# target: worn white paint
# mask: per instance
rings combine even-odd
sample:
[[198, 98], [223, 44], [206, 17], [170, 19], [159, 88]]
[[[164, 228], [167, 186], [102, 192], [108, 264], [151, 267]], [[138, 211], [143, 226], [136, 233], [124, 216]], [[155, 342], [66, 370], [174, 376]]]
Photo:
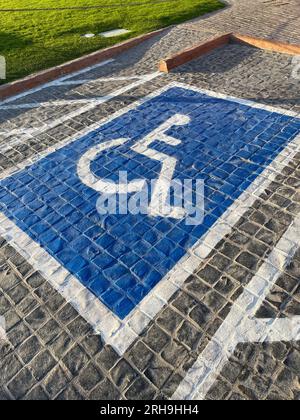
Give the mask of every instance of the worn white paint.
[[6, 333], [6, 323], [5, 318], [4, 316], [0, 316], [0, 344], [2, 340], [3, 341], [8, 341], [8, 339]]
[[[59, 118], [38, 127], [34, 127], [26, 130], [26, 132], [22, 129], [12, 131], [14, 135], [20, 135], [16, 139], [10, 140], [1, 145], [1, 152], [4, 153], [17, 145], [22, 144], [31, 139], [58, 126], [79, 116], [93, 109], [98, 106], [126, 93], [127, 92], [143, 84], [156, 78], [162, 74], [157, 72], [146, 75], [142, 78], [114, 91], [109, 95], [98, 98], [79, 100], [73, 102], [79, 104], [83, 103], [83, 106], [71, 112], [66, 114]], [[55, 102], [55, 105], [66, 105], [72, 103], [69, 99], [64, 101], [59, 101]], [[90, 126], [86, 131], [90, 132]], [[36, 103], [32, 105], [36, 108]]]
[[245, 288], [243, 293], [234, 304], [229, 314], [219, 329], [190, 370], [174, 394], [172, 399], [204, 399], [220, 373], [234, 352], [238, 344], [243, 343], [289, 341], [296, 341], [300, 339], [300, 317], [296, 317], [284, 319], [256, 319], [255, 315], [288, 264], [300, 246], [300, 214], [286, 232], [265, 263]]
[[56, 80], [41, 85], [36, 88], [30, 89], [24, 92], [0, 101], [0, 110], [2, 105], [13, 102], [17, 100], [25, 97], [32, 94], [48, 88], [54, 86], [74, 77], [76, 77], [80, 75], [88, 72], [97, 68], [105, 66], [115, 61], [114, 59], [108, 59], [97, 64], [90, 66], [78, 71], [70, 73], [68, 75], [55, 79]]

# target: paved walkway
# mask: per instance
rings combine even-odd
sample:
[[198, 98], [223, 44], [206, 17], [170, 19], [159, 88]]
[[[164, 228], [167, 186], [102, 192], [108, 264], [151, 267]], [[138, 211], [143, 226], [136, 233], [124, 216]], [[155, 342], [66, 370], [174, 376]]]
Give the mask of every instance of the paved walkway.
[[[298, 62], [290, 56], [261, 51], [244, 45], [232, 44], [217, 50], [167, 75], [157, 73], [157, 63], [161, 58], [219, 33], [234, 32], [299, 43], [299, 6], [296, 1], [236, 1], [221, 12], [179, 26], [115, 59], [63, 78], [35, 90], [0, 103], [0, 208], [0, 317], [0, 398], [5, 399], [166, 399], [299, 399], [300, 351], [299, 343], [300, 209], [299, 93]], [[200, 225], [188, 226], [183, 216], [172, 217], [156, 214], [103, 217], [96, 211], [103, 186], [98, 180], [117, 182], [116, 174], [120, 169], [128, 171], [129, 180], [158, 178], [161, 174], [161, 159], [177, 179], [205, 179], [205, 219]]]
[[207, 18], [197, 20], [193, 23], [188, 23], [184, 25], [190, 29], [199, 30], [204, 34], [217, 33], [236, 32], [248, 35], [252, 35], [258, 37], [273, 39], [279, 41], [299, 44], [300, 36], [299, 32], [300, 14], [300, 8], [298, 0], [255, 0], [251, 1], [241, 0], [228, 0], [229, 7], [221, 13], [214, 14]]

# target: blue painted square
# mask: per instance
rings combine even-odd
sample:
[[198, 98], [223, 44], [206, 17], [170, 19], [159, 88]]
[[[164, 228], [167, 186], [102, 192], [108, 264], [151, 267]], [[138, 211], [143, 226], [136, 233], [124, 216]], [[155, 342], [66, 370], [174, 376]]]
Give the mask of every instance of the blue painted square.
[[[165, 92], [47, 156], [23, 170], [0, 182], [0, 209], [10, 219], [40, 245], [92, 292], [112, 311], [121, 318], [126, 317], [153, 288], [204, 234], [300, 131], [300, 119], [254, 108], [228, 100], [212, 97], [184, 87], [173, 87]], [[189, 116], [191, 122], [184, 126], [175, 126], [169, 130], [169, 135], [181, 141], [180, 146], [171, 146], [156, 139], [151, 148], [177, 158], [175, 179], [205, 179], [205, 218], [203, 224], [196, 226], [187, 226], [185, 220], [139, 215], [112, 215], [100, 216], [96, 210], [96, 204], [99, 194], [82, 183], [77, 174], [77, 165], [83, 154], [96, 145], [122, 137], [130, 139], [127, 143], [99, 155], [90, 166], [95, 176], [116, 181], [119, 170], [128, 171], [128, 179], [145, 178], [149, 181], [160, 173], [161, 164], [133, 151], [130, 147], [177, 113]]]

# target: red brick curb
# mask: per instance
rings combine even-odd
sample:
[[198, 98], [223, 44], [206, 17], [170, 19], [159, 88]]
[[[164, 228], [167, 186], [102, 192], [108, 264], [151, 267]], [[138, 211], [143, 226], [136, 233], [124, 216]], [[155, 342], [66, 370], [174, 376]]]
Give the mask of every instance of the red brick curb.
[[90, 66], [107, 59], [111, 58], [140, 44], [147, 40], [159, 35], [171, 27], [166, 28], [151, 32], [118, 44], [108, 48], [100, 50], [80, 58], [52, 68], [39, 72], [17, 81], [0, 86], [0, 100], [15, 95], [19, 94], [27, 90], [35, 88], [41, 85], [54, 80], [59, 77], [69, 74]]
[[246, 35], [236, 34], [230, 34], [231, 41], [239, 42], [245, 44], [253, 46], [264, 50], [293, 55], [300, 55], [300, 45], [295, 44], [291, 44], [280, 42], [273, 40], [258, 38]]
[[186, 63], [221, 46], [227, 45], [230, 41], [230, 34], [226, 34], [209, 40], [202, 44], [194, 46], [190, 48], [180, 52], [177, 54], [160, 61], [159, 66], [160, 71], [168, 73], [169, 71]]

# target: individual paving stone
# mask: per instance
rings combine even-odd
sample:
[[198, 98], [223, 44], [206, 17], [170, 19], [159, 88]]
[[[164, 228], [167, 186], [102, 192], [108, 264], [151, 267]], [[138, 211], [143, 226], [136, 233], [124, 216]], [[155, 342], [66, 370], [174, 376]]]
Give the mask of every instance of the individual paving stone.
[[31, 331], [30, 330], [24, 323], [21, 322], [15, 326], [14, 327], [14, 328], [7, 333], [7, 336], [11, 344], [15, 347], [22, 343], [31, 335]]
[[91, 328], [83, 318], [79, 317], [77, 317], [77, 318], [69, 323], [67, 327], [68, 332], [76, 339], [78, 339], [81, 337], [83, 337], [89, 333], [93, 331], [92, 330]]
[[91, 400], [95, 400], [99, 401], [104, 400], [116, 400], [120, 399], [120, 394], [109, 379], [106, 378], [103, 382], [98, 385], [90, 394], [89, 397]]
[[29, 369], [25, 367], [17, 374], [13, 380], [9, 382], [7, 386], [9, 390], [14, 397], [16, 399], [20, 399], [26, 395], [28, 393], [35, 383], [35, 380], [32, 374]]
[[67, 324], [77, 317], [78, 315], [78, 314], [74, 308], [71, 305], [67, 304], [69, 305], [65, 305], [57, 314], [57, 316], [60, 322], [64, 323], [62, 324]]
[[0, 313], [2, 317], [10, 308], [11, 306], [11, 304], [6, 297], [2, 294], [0, 296]]
[[170, 339], [168, 335], [159, 327], [157, 325], [153, 325], [149, 330], [144, 340], [146, 345], [147, 345], [153, 350], [157, 352], [160, 352], [168, 343]]
[[11, 354], [1, 360], [0, 365], [1, 374], [0, 379], [0, 385], [2, 386], [10, 381], [22, 368], [23, 367], [21, 363], [15, 354]]
[[152, 401], [155, 397], [156, 391], [154, 387], [147, 381], [143, 378], [137, 378], [132, 384], [125, 394], [126, 399], [133, 400], [139, 400]]
[[237, 258], [237, 262], [245, 267], [250, 270], [255, 271], [256, 271], [258, 264], [258, 259], [253, 255], [247, 252], [244, 253], [243, 253]]
[[21, 318], [17, 313], [14, 308], [5, 313], [5, 322], [6, 332], [8, 332], [11, 330], [20, 323], [21, 319]]
[[29, 363], [33, 358], [35, 356], [40, 352], [42, 348], [41, 344], [36, 336], [32, 336], [29, 338], [20, 345], [18, 349], [18, 354], [21, 358], [25, 364]]
[[47, 301], [47, 308], [51, 313], [56, 314], [56, 313], [65, 303], [65, 299], [57, 292], [56, 291]]
[[[197, 273], [198, 276], [204, 280], [209, 284], [214, 285], [219, 279], [221, 275], [221, 272], [217, 270], [213, 267], [211, 265], [207, 265], [204, 269]], [[215, 258], [219, 260], [218, 256]], [[230, 264], [230, 260], [229, 263], [227, 264]]]
[[190, 314], [190, 318], [200, 327], [204, 329], [206, 328], [206, 326], [209, 322], [214, 317], [214, 313], [204, 304], [203, 303], [199, 303], [192, 311]]
[[69, 384], [70, 380], [64, 371], [60, 366], [56, 366], [43, 381], [43, 384], [51, 400], [52, 399], [56, 396], [56, 395], [61, 393], [62, 391], [66, 389], [68, 384]]
[[9, 266], [5, 266], [0, 267], [0, 288], [5, 291], [8, 291], [19, 284], [21, 280], [12, 270]]
[[164, 362], [159, 358], [155, 356], [149, 363], [145, 372], [145, 376], [148, 378], [151, 383], [155, 385], [159, 389], [163, 387], [167, 380], [171, 375], [172, 373], [172, 369]]
[[171, 308], [168, 307], [163, 311], [157, 321], [160, 326], [165, 330], [170, 333], [174, 333], [178, 328], [183, 321], [184, 318], [177, 312], [176, 312]]
[[228, 383], [223, 380], [217, 380], [213, 386], [208, 393], [206, 397], [209, 400], [226, 400], [231, 393], [231, 387]]
[[180, 344], [174, 340], [172, 340], [167, 347], [165, 347], [161, 354], [161, 357], [170, 365], [174, 366], [174, 368], [179, 367], [187, 357], [188, 355], [188, 350], [181, 344]]
[[178, 382], [179, 384], [183, 379], [183, 377], [178, 373], [174, 373], [167, 381], [164, 385], [164, 395], [165, 393], [166, 397], [171, 398], [178, 386]]
[[81, 344], [85, 350], [91, 357], [94, 356], [95, 356], [100, 353], [100, 352], [103, 348], [103, 343], [101, 337], [97, 335], [87, 335], [81, 342]]
[[35, 289], [39, 287], [43, 284], [45, 283], [45, 279], [37, 272], [34, 273], [26, 279], [26, 281], [31, 288]]
[[25, 400], [31, 400], [36, 401], [45, 400], [49, 400], [49, 397], [44, 390], [40, 385], [38, 385], [29, 391], [25, 397], [22, 398]]
[[58, 395], [56, 399], [58, 400], [75, 401], [80, 400], [84, 400], [85, 398], [85, 396], [73, 385], [72, 385]]
[[82, 369], [80, 374], [78, 378], [78, 381], [82, 389], [87, 392], [90, 391], [99, 383], [104, 379], [104, 377], [102, 373], [93, 363], [89, 363], [84, 369]]
[[0, 401], [4, 401], [11, 400], [11, 398], [9, 394], [8, 394], [6, 390], [1, 387], [0, 388]]
[[18, 311], [25, 317], [35, 310], [39, 306], [39, 302], [37, 300], [33, 295], [29, 294], [17, 305], [17, 307]]
[[298, 374], [299, 374], [300, 370], [300, 351], [296, 349], [293, 349], [289, 355], [288, 355], [286, 360], [285, 363], [289, 368], [293, 370]]
[[26, 317], [26, 321], [32, 328], [36, 329], [40, 327], [44, 324], [46, 323], [49, 318], [49, 315], [43, 308], [39, 307], [32, 312]]
[[45, 350], [40, 353], [31, 361], [29, 365], [32, 373], [37, 380], [40, 380], [46, 376], [48, 372], [52, 370], [56, 364], [56, 361], [50, 353], [49, 351]]
[[129, 387], [133, 380], [137, 377], [137, 373], [129, 363], [124, 360], [119, 361], [117, 365], [112, 368], [110, 372], [111, 377], [114, 383], [117, 387], [119, 389], [123, 392], [124, 391]]
[[52, 342], [48, 343], [48, 346], [52, 353], [57, 359], [61, 359], [68, 351], [70, 347], [74, 345], [74, 341], [70, 335], [69, 335], [64, 331], [62, 331], [59, 336], [54, 338]]
[[146, 346], [142, 341], [139, 341], [128, 351], [127, 356], [131, 363], [142, 372], [145, 370], [151, 360], [155, 357], [155, 353]]
[[12, 352], [14, 349], [13, 345], [11, 343], [7, 341], [1, 340], [0, 343], [0, 357], [2, 361], [8, 354], [12, 353]]
[[77, 345], [71, 349], [66, 355], [63, 359], [63, 362], [68, 369], [72, 375], [77, 375], [82, 368], [84, 366], [87, 364], [89, 359], [88, 356], [82, 348], [78, 345]]
[[97, 359], [97, 363], [107, 371], [110, 371], [120, 358], [113, 348], [109, 346], [105, 346], [97, 356], [96, 361]]
[[41, 340], [46, 344], [53, 340], [56, 337], [58, 337], [61, 331], [61, 327], [54, 319], [50, 319], [47, 323], [42, 326], [38, 331], [38, 335]]
[[185, 321], [179, 330], [176, 335], [176, 339], [192, 350], [196, 349], [203, 334], [199, 331], [193, 326], [189, 322]]
[[20, 284], [13, 288], [8, 291], [7, 290], [7, 294], [10, 298], [15, 304], [19, 304], [27, 295], [29, 291], [28, 290], [24, 285]]

